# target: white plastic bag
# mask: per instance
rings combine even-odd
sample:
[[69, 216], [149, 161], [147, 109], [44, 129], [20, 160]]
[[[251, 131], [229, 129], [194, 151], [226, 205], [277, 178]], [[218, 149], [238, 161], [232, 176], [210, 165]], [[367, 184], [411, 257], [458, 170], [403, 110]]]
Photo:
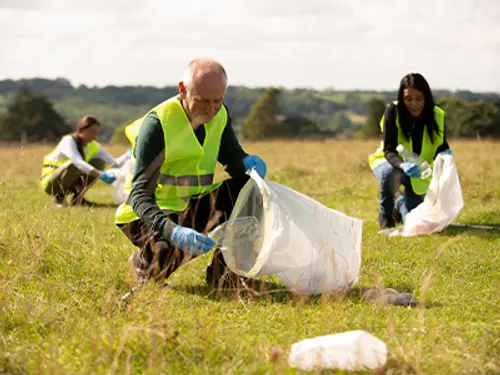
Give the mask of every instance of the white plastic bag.
[[386, 365], [387, 357], [387, 347], [385, 343], [368, 332], [357, 330], [312, 338], [300, 341], [292, 345], [288, 360], [290, 366], [308, 371], [327, 369], [338, 369], [350, 371], [357, 371], [365, 369], [379, 369]]
[[435, 160], [433, 170], [433, 176], [430, 185], [423, 202], [406, 215], [402, 236], [411, 236], [436, 233], [441, 231], [446, 227], [452, 223], [463, 207], [463, 198], [456, 165], [453, 155], [445, 155], [439, 154]]
[[133, 159], [129, 159], [119, 168], [113, 169], [113, 173], [116, 175], [116, 179], [113, 183], [113, 189], [112, 196], [115, 201], [120, 204], [125, 202], [128, 198], [129, 191], [127, 193], [124, 189], [128, 176], [133, 173]]
[[252, 277], [273, 274], [277, 275], [287, 288], [293, 289], [296, 293], [305, 295], [325, 293], [348, 287], [358, 282], [361, 258], [362, 221], [348, 216], [341, 212], [329, 208], [306, 196], [280, 184], [263, 179], [253, 170], [250, 174], [250, 179], [241, 191], [228, 221], [214, 230], [210, 236], [217, 242], [230, 269], [243, 276]]

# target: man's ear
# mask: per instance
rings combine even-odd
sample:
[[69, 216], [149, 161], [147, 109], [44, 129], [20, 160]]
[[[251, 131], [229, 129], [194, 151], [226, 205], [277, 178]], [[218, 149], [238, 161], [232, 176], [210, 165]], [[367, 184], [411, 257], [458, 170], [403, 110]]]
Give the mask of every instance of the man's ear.
[[178, 85], [179, 91], [180, 94], [183, 99], [186, 95], [187, 91], [187, 89], [183, 81], [179, 81]]

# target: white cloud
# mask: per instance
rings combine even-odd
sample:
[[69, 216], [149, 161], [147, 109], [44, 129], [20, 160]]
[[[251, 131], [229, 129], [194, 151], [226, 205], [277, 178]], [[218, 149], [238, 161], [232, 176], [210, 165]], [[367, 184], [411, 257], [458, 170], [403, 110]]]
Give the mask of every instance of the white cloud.
[[110, 10], [119, 11], [125, 9], [133, 9], [138, 6], [133, 2], [129, 1], [113, 0], [104, 1], [100, 0], [84, 0], [86, 1], [78, 0], [0, 0], [0, 9], [37, 10], [47, 11], [60, 10], [69, 10], [73, 11], [80, 10]]
[[214, 0], [210, 2], [195, 0], [170, 1], [152, 0], [141, 2], [131, 1], [0, 0], [0, 49], [5, 57], [0, 60], [0, 79], [38, 76], [51, 77], [64, 76], [75, 84], [151, 84], [160, 86], [176, 83], [188, 61], [197, 56], [211, 56], [219, 59], [226, 65], [231, 83], [258, 86], [266, 85], [379, 89], [395, 89], [402, 75], [410, 71], [419, 71], [427, 77], [432, 87], [439, 88], [500, 91], [500, 2], [485, 0], [436, 0], [432, 2], [418, 2], [406, 0], [388, 0], [347, 2], [338, 0]]

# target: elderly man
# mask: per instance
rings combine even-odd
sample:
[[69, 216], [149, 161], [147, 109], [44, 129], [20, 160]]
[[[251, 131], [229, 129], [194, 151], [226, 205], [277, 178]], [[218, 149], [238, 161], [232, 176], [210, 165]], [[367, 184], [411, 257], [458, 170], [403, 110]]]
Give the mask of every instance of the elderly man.
[[[246, 170], [254, 168], [263, 178], [266, 173], [266, 165], [262, 159], [244, 152], [235, 135], [227, 108], [224, 104], [224, 97], [227, 87], [227, 73], [219, 62], [207, 59], [195, 59], [189, 63], [183, 78], [178, 84], [179, 94], [161, 103], [133, 124], [137, 136], [133, 141], [135, 163], [129, 199], [117, 209], [115, 223], [138, 249], [130, 258], [137, 277], [141, 281], [150, 278], [163, 283], [181, 264], [214, 248], [216, 243], [205, 234], [228, 219], [239, 192], [247, 180]], [[211, 263], [206, 272], [207, 283], [212, 286], [233, 287], [241, 279], [228, 270], [220, 249], [215, 249]], [[221, 163], [231, 177], [223, 182], [213, 183], [214, 172], [217, 162]]]

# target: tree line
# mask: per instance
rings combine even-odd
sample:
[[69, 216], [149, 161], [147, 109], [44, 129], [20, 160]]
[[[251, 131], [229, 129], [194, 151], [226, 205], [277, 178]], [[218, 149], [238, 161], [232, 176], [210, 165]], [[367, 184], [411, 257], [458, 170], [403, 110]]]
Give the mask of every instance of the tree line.
[[[491, 101], [483, 99], [465, 100], [459, 99], [455, 97], [439, 99], [436, 104], [445, 111], [445, 121], [448, 138], [496, 137], [500, 137], [500, 100]], [[380, 120], [387, 104], [379, 99], [370, 100], [367, 120], [360, 130], [360, 134], [365, 137], [373, 137], [380, 134]]]
[[[82, 85], [75, 87], [65, 79], [59, 78], [55, 80], [41, 79], [0, 81], [0, 141], [23, 142], [55, 141], [63, 134], [70, 132], [80, 117], [90, 113], [96, 115], [104, 125], [99, 140], [124, 142], [123, 127], [145, 113], [156, 104], [177, 93], [177, 87], [123, 86], [89, 87]], [[242, 86], [229, 86], [225, 100], [238, 133], [248, 139], [287, 138], [310, 138], [335, 136], [363, 138], [380, 136], [379, 122], [387, 103], [395, 99], [397, 91], [346, 91], [302, 89], [264, 88], [249, 88]], [[456, 91], [436, 90], [434, 94], [438, 103], [445, 111], [449, 137], [500, 136], [500, 95], [493, 93], [475, 93], [467, 91]]]

